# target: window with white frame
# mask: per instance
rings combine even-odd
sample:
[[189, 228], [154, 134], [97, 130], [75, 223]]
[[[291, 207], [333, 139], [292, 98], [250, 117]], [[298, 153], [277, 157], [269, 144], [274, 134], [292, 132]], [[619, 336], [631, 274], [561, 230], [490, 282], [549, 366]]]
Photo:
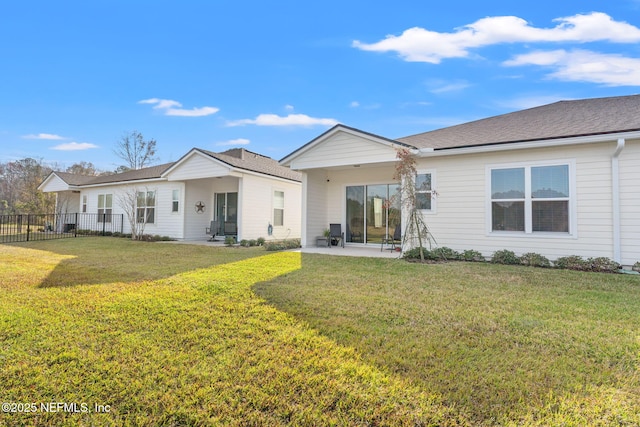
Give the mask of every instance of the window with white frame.
[[112, 219], [112, 215], [113, 195], [111, 194], [98, 194], [98, 222], [111, 223]]
[[137, 211], [136, 220], [140, 223], [145, 223], [150, 224], [155, 222], [155, 210], [156, 202], [155, 191], [138, 191], [136, 199]]
[[172, 212], [175, 213], [179, 212], [179, 201], [180, 191], [178, 190], [173, 190], [172, 193]]
[[81, 211], [82, 213], [86, 213], [87, 211], [87, 195], [83, 195], [82, 198], [82, 207]]
[[425, 173], [417, 173], [415, 180], [415, 188], [416, 208], [420, 210], [429, 211], [433, 210], [433, 192], [432, 173], [429, 172]]
[[553, 233], [570, 233], [571, 190], [570, 163], [550, 164], [530, 165], [515, 167], [495, 167], [490, 169], [491, 215], [491, 231], [512, 231], [528, 233], [548, 232]]
[[284, 226], [284, 191], [273, 191], [273, 226]]

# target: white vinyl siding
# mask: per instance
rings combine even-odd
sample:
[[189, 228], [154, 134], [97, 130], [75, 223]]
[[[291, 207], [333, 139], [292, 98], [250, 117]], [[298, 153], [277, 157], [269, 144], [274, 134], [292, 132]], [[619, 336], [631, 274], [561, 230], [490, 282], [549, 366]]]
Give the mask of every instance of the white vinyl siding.
[[225, 165], [221, 162], [213, 158], [197, 152], [193, 152], [187, 158], [180, 162], [179, 166], [170, 171], [167, 175], [168, 181], [177, 181], [215, 177], [223, 177], [229, 175], [231, 170], [230, 167]]
[[363, 165], [372, 163], [387, 162], [396, 162], [396, 152], [394, 148], [388, 145], [358, 136], [342, 131], [340, 131], [321, 144], [308, 150], [307, 152], [303, 153], [290, 164], [293, 169], [300, 169], [359, 164]]

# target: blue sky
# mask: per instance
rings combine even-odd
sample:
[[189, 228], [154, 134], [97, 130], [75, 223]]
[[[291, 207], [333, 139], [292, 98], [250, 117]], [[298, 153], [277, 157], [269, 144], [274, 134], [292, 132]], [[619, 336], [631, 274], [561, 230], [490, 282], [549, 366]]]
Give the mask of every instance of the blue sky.
[[238, 146], [279, 159], [339, 122], [390, 138], [400, 137], [560, 100], [635, 94], [640, 92], [640, 0], [516, 2], [512, 1], [326, 1], [321, 2], [207, 1], [35, 1], [5, 2], [0, 9], [0, 162], [33, 157], [65, 167], [80, 161], [90, 161], [100, 169], [111, 170], [122, 163], [112, 151], [125, 132], [136, 130], [157, 141], [159, 162], [175, 161], [193, 147], [219, 151]]

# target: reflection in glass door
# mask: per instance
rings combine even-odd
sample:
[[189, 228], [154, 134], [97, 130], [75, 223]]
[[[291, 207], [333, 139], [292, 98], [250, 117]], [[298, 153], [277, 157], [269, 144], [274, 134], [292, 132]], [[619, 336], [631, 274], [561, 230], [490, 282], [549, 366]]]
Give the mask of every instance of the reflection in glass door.
[[215, 216], [214, 220], [218, 221], [218, 234], [227, 236], [232, 235], [237, 235], [237, 207], [238, 193], [234, 192], [232, 193], [215, 193], [214, 197], [215, 199]]
[[346, 241], [361, 243], [380, 243], [385, 236], [393, 234], [396, 226], [400, 224], [401, 218], [401, 205], [398, 193], [399, 185], [395, 184], [381, 184], [383, 185], [351, 186], [346, 187]]

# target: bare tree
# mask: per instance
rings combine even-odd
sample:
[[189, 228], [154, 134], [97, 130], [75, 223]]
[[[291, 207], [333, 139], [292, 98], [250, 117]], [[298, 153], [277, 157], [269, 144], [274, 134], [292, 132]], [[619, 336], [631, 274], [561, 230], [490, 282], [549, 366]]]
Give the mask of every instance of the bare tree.
[[[114, 153], [126, 162], [124, 166], [124, 170], [139, 169], [150, 165], [154, 162], [158, 160], [156, 156], [156, 141], [152, 139], [146, 140], [140, 132], [134, 130], [130, 132], [125, 133], [117, 143]], [[117, 168], [123, 172], [123, 165]]]
[[155, 207], [155, 193], [146, 189], [143, 191], [131, 186], [127, 186], [124, 190], [116, 195], [116, 199], [118, 204], [122, 209], [129, 223], [133, 240], [140, 240], [144, 234], [145, 227], [149, 220], [153, 221], [145, 207], [148, 204], [149, 198], [153, 198], [153, 204]]
[[[412, 247], [418, 247], [421, 261], [424, 261], [424, 256], [425, 245], [429, 244], [429, 250], [435, 241], [418, 207], [416, 192], [416, 177], [417, 173], [415, 156], [407, 149], [397, 149], [397, 155], [398, 161], [395, 172], [394, 178], [400, 181], [399, 194], [403, 208], [403, 215], [406, 221], [403, 236], [403, 246], [407, 244]], [[437, 194], [433, 190], [432, 195]]]

